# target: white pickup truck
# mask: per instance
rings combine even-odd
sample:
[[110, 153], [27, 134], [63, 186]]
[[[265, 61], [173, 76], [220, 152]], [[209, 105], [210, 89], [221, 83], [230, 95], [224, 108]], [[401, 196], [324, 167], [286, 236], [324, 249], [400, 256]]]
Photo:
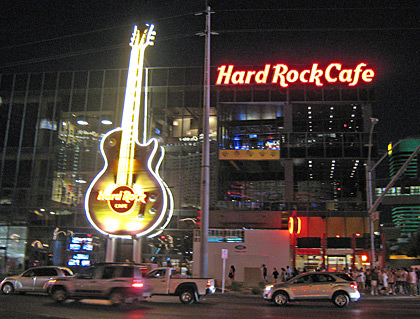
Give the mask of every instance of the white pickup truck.
[[168, 295], [179, 296], [180, 301], [185, 304], [189, 304], [198, 302], [200, 297], [205, 295], [215, 293], [215, 284], [214, 279], [190, 278], [180, 274], [173, 268], [165, 267], [160, 267], [152, 270], [144, 276], [148, 286], [150, 286], [151, 290], [149, 297], [156, 295]]

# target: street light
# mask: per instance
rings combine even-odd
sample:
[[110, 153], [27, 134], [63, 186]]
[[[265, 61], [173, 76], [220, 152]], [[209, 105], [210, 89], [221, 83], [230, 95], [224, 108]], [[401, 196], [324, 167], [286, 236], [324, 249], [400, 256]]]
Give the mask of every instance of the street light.
[[375, 256], [374, 235], [374, 225], [373, 212], [369, 214], [371, 208], [373, 203], [373, 195], [372, 166], [371, 157], [373, 142], [372, 140], [374, 127], [378, 123], [379, 119], [375, 118], [370, 118], [371, 123], [369, 135], [368, 153], [368, 157], [366, 167], [366, 179], [367, 201], [367, 207], [369, 222], [370, 239], [371, 249], [371, 268], [375, 268]]

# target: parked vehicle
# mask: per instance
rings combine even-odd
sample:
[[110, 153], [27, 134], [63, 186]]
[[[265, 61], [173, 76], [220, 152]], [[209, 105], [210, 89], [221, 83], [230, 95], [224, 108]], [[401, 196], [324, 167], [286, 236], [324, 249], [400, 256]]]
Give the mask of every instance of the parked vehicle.
[[73, 276], [73, 272], [69, 268], [56, 266], [41, 266], [28, 269], [19, 275], [6, 277], [0, 284], [1, 289], [4, 294], [8, 295], [14, 293], [39, 292], [47, 292], [44, 286], [46, 282], [53, 279], [57, 279], [63, 277], [69, 277]]
[[179, 299], [182, 303], [187, 304], [198, 302], [200, 297], [209, 294], [213, 294], [215, 291], [214, 279], [188, 278], [178, 273], [174, 268], [164, 267], [160, 267], [151, 271], [145, 276], [148, 283], [151, 287], [150, 297], [154, 295], [168, 295], [179, 296]]
[[117, 305], [139, 301], [144, 299], [143, 294], [150, 289], [145, 283], [142, 275], [149, 270], [147, 266], [132, 264], [134, 263], [100, 263], [87, 268], [73, 277], [61, 278], [48, 282], [47, 289], [52, 298], [57, 302], [61, 303], [68, 299], [80, 300], [81, 299], [109, 299], [112, 305]]
[[311, 272], [299, 275], [285, 282], [273, 285], [266, 285], [263, 295], [264, 299], [268, 301], [273, 302], [277, 305], [282, 306], [286, 305], [289, 301], [300, 300], [330, 300], [338, 307], [344, 307], [348, 305], [350, 301], [355, 302], [360, 299], [360, 294], [356, 283], [349, 275], [344, 273], [324, 272]]

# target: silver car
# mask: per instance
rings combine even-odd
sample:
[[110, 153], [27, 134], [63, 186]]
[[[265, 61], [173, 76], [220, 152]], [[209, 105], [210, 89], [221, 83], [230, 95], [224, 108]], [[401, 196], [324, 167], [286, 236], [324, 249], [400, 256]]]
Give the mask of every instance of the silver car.
[[360, 299], [360, 294], [356, 283], [347, 273], [325, 272], [309, 272], [297, 276], [285, 282], [273, 285], [266, 285], [263, 295], [265, 300], [272, 302], [280, 306], [286, 305], [289, 301], [298, 300], [330, 300], [338, 307], [344, 307], [348, 305], [350, 301], [354, 302]]
[[1, 289], [3, 293], [8, 295], [15, 292], [19, 293], [32, 292], [47, 292], [45, 285], [49, 280], [58, 278], [65, 277], [73, 276], [73, 272], [69, 268], [57, 266], [42, 266], [38, 267], [31, 268], [18, 275], [6, 277], [0, 284]]

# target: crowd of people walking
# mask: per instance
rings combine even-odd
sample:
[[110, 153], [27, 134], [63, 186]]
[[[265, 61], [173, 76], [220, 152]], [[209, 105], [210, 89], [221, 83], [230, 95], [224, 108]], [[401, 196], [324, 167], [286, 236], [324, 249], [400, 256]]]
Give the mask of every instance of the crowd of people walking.
[[360, 292], [368, 293], [372, 295], [420, 295], [420, 270], [412, 267], [408, 268], [397, 268], [387, 267], [383, 269], [373, 268], [375, 269], [366, 269], [360, 268], [350, 272], [351, 276], [356, 280]]

